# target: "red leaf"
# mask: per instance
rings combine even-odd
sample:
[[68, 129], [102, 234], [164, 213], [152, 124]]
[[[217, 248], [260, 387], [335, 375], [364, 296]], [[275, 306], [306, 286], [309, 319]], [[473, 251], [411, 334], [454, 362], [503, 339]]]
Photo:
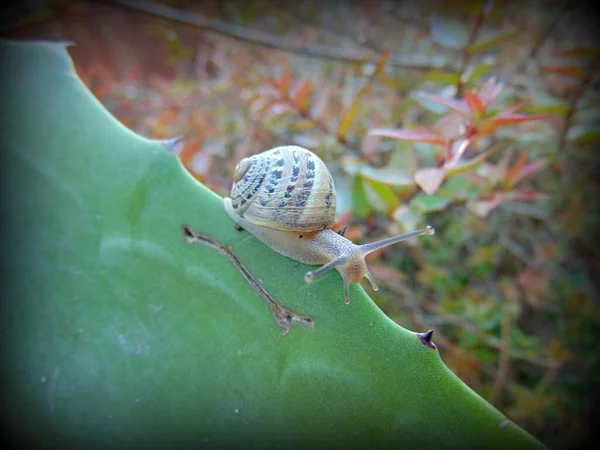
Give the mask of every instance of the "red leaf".
[[479, 217], [485, 217], [502, 202], [499, 198], [493, 198], [490, 200], [473, 200], [467, 202], [467, 208], [472, 212]]
[[596, 57], [600, 56], [600, 49], [593, 47], [587, 47], [581, 46], [583, 47], [577, 47], [565, 50], [555, 52], [555, 55], [561, 57], [578, 57], [582, 56], [587, 57]]
[[194, 138], [183, 146], [183, 147], [179, 153], [179, 157], [181, 161], [184, 166], [188, 167], [190, 163], [192, 158], [200, 148], [200, 144], [201, 140], [200, 138]]
[[509, 176], [511, 186], [514, 186], [522, 180], [530, 175], [537, 170], [538, 170], [546, 164], [546, 158], [541, 158], [526, 164], [519, 168], [519, 170], [511, 174], [510, 178]]
[[477, 139], [494, 132], [498, 127], [514, 124], [544, 119], [550, 117], [550, 114], [531, 115], [512, 113], [509, 111], [500, 114], [482, 123], [476, 135]]
[[586, 77], [586, 72], [584, 68], [580, 66], [572, 65], [567, 65], [563, 66], [540, 66], [539, 68], [541, 72], [549, 74], [565, 75], [573, 77], [578, 79], [582, 79]]
[[313, 102], [312, 115], [315, 118], [320, 118], [325, 112], [327, 106], [329, 102], [329, 98], [332, 92], [332, 87], [327, 83], [325, 86], [321, 88], [320, 92], [318, 92], [318, 96], [315, 102]]
[[310, 93], [312, 88], [310, 80], [306, 79], [297, 83], [292, 90], [292, 97], [300, 110], [306, 111], [308, 102], [308, 96]]
[[446, 141], [457, 138], [461, 133], [465, 123], [465, 118], [459, 114], [454, 112], [451, 112], [440, 119], [433, 127], [443, 140]]
[[512, 180], [512, 179], [525, 164], [526, 164], [527, 158], [526, 154], [522, 153], [521, 153], [513, 167], [507, 170], [505, 178], [510, 181]]
[[278, 80], [273, 77], [268, 76], [266, 77], [265, 78], [265, 82], [274, 87], [279, 88], [279, 84]]
[[274, 98], [272, 97], [280, 98], [282, 95], [280, 90], [275, 83], [277, 82], [272, 79], [266, 79], [267, 84], [259, 86], [254, 97], [255, 99], [262, 98]]
[[261, 106], [257, 111], [258, 114], [265, 114], [271, 110], [276, 106], [281, 106], [283, 111], [283, 109], [287, 109], [290, 107], [289, 106], [284, 99], [275, 99], [268, 101], [265, 105]]
[[347, 227], [350, 223], [352, 219], [352, 217], [351, 210], [348, 210], [341, 214], [341, 215], [334, 225], [333, 226], [334, 231], [339, 232], [342, 228]]
[[550, 114], [531, 115], [521, 114], [509, 114], [505, 115], [501, 114], [494, 117], [491, 121], [498, 124], [503, 125], [513, 124], [544, 119], [550, 117]]
[[547, 200], [551, 199], [551, 196], [545, 193], [540, 192], [528, 191], [510, 191], [505, 193], [503, 200], [520, 201], [526, 201]]
[[501, 91], [503, 87], [502, 83], [497, 83], [495, 79], [491, 78], [485, 82], [485, 83], [479, 91], [479, 98], [485, 109], [486, 109], [493, 103], [495, 99]]
[[375, 74], [379, 74], [384, 69], [388, 62], [391, 55], [391, 51], [389, 49], [384, 51], [380, 54], [380, 55], [376, 63], [376, 69]]
[[429, 168], [419, 169], [415, 174], [414, 178], [416, 183], [421, 187], [423, 191], [429, 195], [432, 195], [441, 185], [445, 175], [446, 171], [442, 168], [429, 167]]
[[484, 113], [486, 109], [478, 96], [474, 92], [467, 90], [465, 93], [465, 100], [468, 106], [472, 112], [477, 118], [481, 117]]
[[485, 217], [495, 208], [505, 201], [530, 201], [550, 199], [551, 197], [545, 193], [525, 191], [515, 191], [501, 192], [495, 191], [487, 199], [481, 200], [475, 200], [467, 202], [467, 206], [472, 212], [480, 217]]
[[435, 129], [424, 127], [417, 127], [419, 128], [409, 129], [404, 128], [398, 129], [389, 129], [381, 128], [371, 129], [367, 135], [388, 137], [398, 139], [410, 141], [429, 143], [442, 146], [446, 143]]
[[287, 92], [288, 92], [289, 89], [289, 85], [292, 77], [292, 73], [291, 71], [287, 71], [282, 77], [279, 82], [279, 85], [282, 91]]
[[277, 89], [279, 91], [284, 93], [288, 92], [289, 83], [292, 76], [292, 72], [288, 70], [279, 80], [273, 77], [266, 77], [266, 82]]
[[444, 97], [438, 95], [421, 92], [417, 95], [428, 99], [443, 106], [447, 107], [453, 110], [466, 117], [470, 117], [470, 111], [465, 101], [461, 99], [456, 99]]
[[524, 100], [522, 101], [516, 105], [498, 114], [499, 115], [509, 114], [513, 114], [518, 112], [525, 106], [530, 103], [530, 100]]

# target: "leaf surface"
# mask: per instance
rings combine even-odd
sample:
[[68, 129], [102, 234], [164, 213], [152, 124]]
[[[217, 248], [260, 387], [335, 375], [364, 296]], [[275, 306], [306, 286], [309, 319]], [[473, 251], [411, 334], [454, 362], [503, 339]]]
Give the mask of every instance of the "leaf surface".
[[[416, 334], [394, 324], [357, 285], [351, 287], [352, 304], [344, 305], [340, 274], [329, 272], [309, 286], [302, 281], [308, 268], [270, 250], [245, 231], [237, 232], [223, 208], [222, 200], [191, 177], [161, 142], [144, 139], [124, 127], [94, 98], [76, 76], [64, 44], [2, 42], [2, 67], [7, 69], [2, 79], [2, 149], [9, 193], [5, 252], [12, 257], [0, 324], [3, 333], [6, 400], [11, 409], [3, 416], [11, 428], [38, 442], [107, 447], [171, 446], [178, 444], [248, 448], [295, 446], [450, 448], [536, 448], [542, 445], [480, 398], [446, 368], [437, 351], [424, 346]], [[282, 336], [267, 306], [226, 257], [209, 247], [184, 243], [181, 227], [185, 224], [230, 246], [247, 268], [282, 305], [315, 318], [315, 329], [295, 324], [287, 337]]]

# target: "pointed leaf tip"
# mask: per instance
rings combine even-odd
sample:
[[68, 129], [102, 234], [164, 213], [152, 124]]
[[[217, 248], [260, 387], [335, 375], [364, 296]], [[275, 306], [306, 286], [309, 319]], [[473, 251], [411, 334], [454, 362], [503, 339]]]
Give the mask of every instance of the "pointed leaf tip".
[[177, 136], [172, 138], [163, 140], [160, 141], [167, 150], [173, 153], [177, 154], [181, 151], [182, 147], [183, 146], [179, 145], [183, 140], [183, 136]]
[[432, 349], [437, 349], [436, 345], [431, 341], [434, 330], [432, 329], [424, 333], [418, 333], [417, 335], [422, 343], [426, 346]]

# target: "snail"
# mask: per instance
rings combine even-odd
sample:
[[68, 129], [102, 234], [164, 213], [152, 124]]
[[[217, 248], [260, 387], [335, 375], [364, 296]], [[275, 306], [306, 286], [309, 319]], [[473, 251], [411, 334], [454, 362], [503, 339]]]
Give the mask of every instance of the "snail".
[[431, 226], [415, 231], [363, 245], [357, 245], [330, 228], [335, 224], [336, 204], [336, 194], [333, 180], [323, 161], [311, 151], [298, 146], [281, 146], [241, 160], [234, 170], [231, 198], [224, 198], [225, 209], [238, 226], [245, 229], [278, 253], [305, 264], [323, 266], [315, 270], [307, 272], [304, 278], [307, 283], [312, 282], [315, 277], [335, 267], [341, 275], [344, 283], [344, 297], [346, 305], [350, 302], [349, 284], [360, 282], [366, 276], [375, 291], [378, 287], [365, 262], [365, 256], [372, 252], [407, 238], [425, 234], [432, 235], [435, 231]]

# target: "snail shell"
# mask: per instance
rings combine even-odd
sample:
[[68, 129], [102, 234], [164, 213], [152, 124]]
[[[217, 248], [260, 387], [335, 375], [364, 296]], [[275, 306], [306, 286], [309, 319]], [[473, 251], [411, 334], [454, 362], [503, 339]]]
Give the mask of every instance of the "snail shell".
[[430, 227], [363, 245], [357, 245], [331, 229], [335, 219], [336, 197], [333, 181], [324, 163], [313, 152], [297, 146], [282, 146], [242, 160], [235, 168], [231, 198], [224, 198], [224, 208], [237, 225], [251, 233], [258, 239], [279, 253], [302, 263], [314, 265], [321, 264], [320, 268], [306, 273], [305, 282], [311, 282], [317, 276], [334, 268], [338, 270], [344, 282], [344, 296], [346, 303], [350, 303], [349, 284], [361, 281], [365, 276], [377, 291], [377, 286], [366, 265], [365, 258], [368, 254], [410, 237], [434, 233], [434, 229]]
[[336, 196], [334, 182], [327, 168], [321, 159], [308, 150], [298, 146], [282, 146], [241, 160], [235, 168], [231, 193], [232, 208], [240, 216], [257, 225], [284, 231], [300, 231], [305, 232], [316, 231], [331, 227], [335, 223], [336, 205]]

